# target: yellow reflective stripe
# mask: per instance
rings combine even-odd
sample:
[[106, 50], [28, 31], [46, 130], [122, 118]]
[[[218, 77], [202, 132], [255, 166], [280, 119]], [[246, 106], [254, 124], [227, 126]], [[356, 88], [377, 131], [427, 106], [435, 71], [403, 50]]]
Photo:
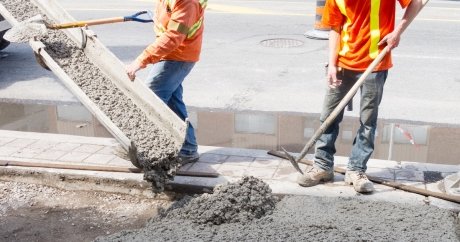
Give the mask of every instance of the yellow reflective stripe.
[[199, 21], [194, 24], [190, 29], [189, 34], [188, 32], [187, 38], [192, 38], [195, 34], [200, 28], [202, 26], [203, 18], [202, 16]]
[[174, 6], [175, 2], [175, 0], [167, 0], [165, 1], [167, 5], [167, 7], [168, 5], [171, 10], [172, 10]]
[[188, 27], [183, 24], [180, 23], [173, 20], [170, 20], [168, 23], [167, 29], [174, 30], [175, 30], [185, 35], [189, 35], [188, 34], [190, 30]]
[[161, 24], [157, 23], [154, 24], [154, 29], [157, 34], [160, 34], [165, 32], [166, 30]]
[[[158, 36], [165, 32], [166, 32], [167, 29], [175, 30], [187, 36], [187, 38], [192, 38], [201, 27], [203, 22], [203, 17], [202, 17], [189, 28], [183, 24], [180, 23], [173, 20], [168, 21], [168, 25], [166, 29], [162, 24], [156, 23], [154, 24], [155, 30]], [[208, 0], [199, 0], [199, 2], [203, 10], [206, 8]], [[172, 10], [172, 6], [175, 2], [175, 0], [166, 0], [164, 1]]]
[[342, 38], [343, 46], [339, 54], [340, 55], [344, 56], [350, 49], [349, 44], [348, 46], [348, 41], [350, 37], [349, 33], [348, 32], [348, 27], [349, 27], [351, 23], [351, 19], [347, 16], [346, 12], [345, 1], [343, 0], [336, 0], [336, 4], [338, 5], [340, 12], [348, 19], [343, 27], [342, 32], [343, 37]]
[[380, 33], [379, 20], [380, 4], [380, 0], [371, 0], [370, 22], [370, 39], [371, 41], [370, 45], [369, 54], [370, 58], [375, 59], [378, 55], [379, 51], [378, 44], [380, 40]]
[[209, 0], [199, 0], [199, 2], [202, 8], [205, 9], [207, 6], [207, 1]]
[[[187, 38], [192, 38], [199, 29], [201, 28], [203, 20], [203, 17], [201, 17], [190, 29], [189, 34], [188, 32]], [[203, 10], [206, 9], [208, 0], [199, 0], [199, 2]]]

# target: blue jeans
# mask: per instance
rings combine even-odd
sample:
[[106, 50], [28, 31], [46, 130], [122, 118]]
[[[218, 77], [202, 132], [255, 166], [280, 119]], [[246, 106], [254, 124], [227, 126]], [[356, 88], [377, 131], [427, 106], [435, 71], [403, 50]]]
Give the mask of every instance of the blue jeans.
[[[374, 150], [374, 145], [375, 133], [377, 125], [378, 112], [378, 108], [382, 98], [384, 84], [388, 74], [388, 70], [370, 73], [367, 77], [361, 87], [360, 106], [360, 126], [354, 139], [352, 149], [347, 168], [348, 170], [365, 172], [367, 168], [367, 163]], [[334, 164], [335, 144], [336, 139], [339, 133], [339, 125], [343, 118], [344, 110], [342, 110], [336, 118], [320, 137], [316, 142], [315, 161], [315, 165], [323, 169], [328, 170], [332, 169]], [[338, 104], [360, 77], [363, 73], [343, 69], [337, 73], [337, 78], [342, 80], [342, 84], [338, 87], [334, 89], [329, 88], [326, 95], [320, 120], [322, 124]]]
[[[187, 75], [188, 75], [194, 66], [196, 62], [168, 61], [161, 61], [153, 65], [153, 66], [149, 73], [145, 82], [150, 89], [161, 99], [168, 105], [170, 109], [176, 113], [183, 121], [188, 117], [186, 107], [183, 101], [183, 88], [182, 83]], [[184, 143], [180, 151], [180, 154], [189, 155], [194, 155], [197, 151], [197, 144], [193, 126], [190, 124], [188, 126]]]

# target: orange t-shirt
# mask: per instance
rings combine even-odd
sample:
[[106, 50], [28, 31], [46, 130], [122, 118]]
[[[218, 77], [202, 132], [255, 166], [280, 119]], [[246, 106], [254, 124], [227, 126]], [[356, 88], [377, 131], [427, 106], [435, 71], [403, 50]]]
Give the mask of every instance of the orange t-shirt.
[[[204, 6], [202, 6], [199, 0], [159, 0], [156, 6], [155, 17], [154, 21], [157, 37], [154, 43], [150, 44], [136, 60], [144, 67], [148, 64], [153, 64], [162, 60], [169, 60], [195, 62], [199, 60], [201, 50], [203, 31]], [[201, 23], [192, 37], [187, 37], [187, 32], [194, 28], [201, 18]]]
[[[340, 46], [338, 56], [338, 66], [348, 69], [358, 71], [364, 71], [377, 56], [384, 47], [377, 45], [383, 37], [390, 33], [394, 30], [396, 5], [396, 0], [327, 0], [325, 6], [322, 19], [322, 23], [333, 28], [340, 29]], [[388, 53], [374, 70], [386, 70], [392, 67], [391, 53]], [[411, 0], [398, 0], [402, 8], [406, 7], [410, 4]]]

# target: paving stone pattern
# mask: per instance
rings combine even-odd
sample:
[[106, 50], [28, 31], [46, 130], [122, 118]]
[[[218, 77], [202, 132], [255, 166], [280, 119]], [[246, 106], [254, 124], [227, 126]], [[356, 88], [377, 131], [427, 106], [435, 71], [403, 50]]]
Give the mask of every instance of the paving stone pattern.
[[[65, 135], [10, 131], [0, 131], [0, 161], [18, 161], [73, 164], [125, 167], [134, 168], [129, 160], [123, 158], [125, 152], [114, 139], [106, 138], [99, 138]], [[292, 184], [296, 182], [297, 172], [288, 161], [268, 155], [266, 151], [243, 149], [203, 146], [199, 146], [201, 155], [198, 162], [180, 167], [184, 171], [217, 173], [222, 176], [235, 179], [245, 176], [253, 176], [268, 181], [287, 182]], [[440, 179], [460, 171], [460, 166], [409, 162], [400, 162], [381, 160], [369, 160], [367, 173], [372, 176], [381, 178], [390, 181], [394, 181], [438, 192], [444, 192], [437, 183]], [[336, 166], [346, 168], [347, 157], [336, 157]], [[343, 176], [336, 174], [334, 184], [343, 185]], [[310, 153], [306, 159], [312, 159]], [[302, 169], [306, 165], [300, 164]]]

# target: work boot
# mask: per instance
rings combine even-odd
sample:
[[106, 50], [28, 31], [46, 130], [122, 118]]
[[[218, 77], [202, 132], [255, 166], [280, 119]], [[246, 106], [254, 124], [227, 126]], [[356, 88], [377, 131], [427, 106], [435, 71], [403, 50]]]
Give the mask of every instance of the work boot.
[[372, 182], [368, 179], [365, 173], [361, 171], [353, 171], [347, 170], [345, 174], [345, 183], [348, 185], [353, 185], [354, 188], [356, 192], [363, 193], [370, 193], [374, 191], [374, 187]]
[[307, 187], [314, 186], [320, 183], [321, 182], [327, 182], [332, 181], [334, 176], [333, 173], [332, 169], [330, 170], [323, 170], [323, 169], [313, 166], [309, 168], [308, 168], [306, 172], [302, 175], [302, 174], [299, 175], [297, 179], [297, 183], [301, 186]]
[[179, 162], [183, 165], [190, 163], [193, 163], [198, 161], [200, 156], [199, 155], [196, 151], [195, 153], [189, 154], [191, 155], [180, 153], [179, 156]]

